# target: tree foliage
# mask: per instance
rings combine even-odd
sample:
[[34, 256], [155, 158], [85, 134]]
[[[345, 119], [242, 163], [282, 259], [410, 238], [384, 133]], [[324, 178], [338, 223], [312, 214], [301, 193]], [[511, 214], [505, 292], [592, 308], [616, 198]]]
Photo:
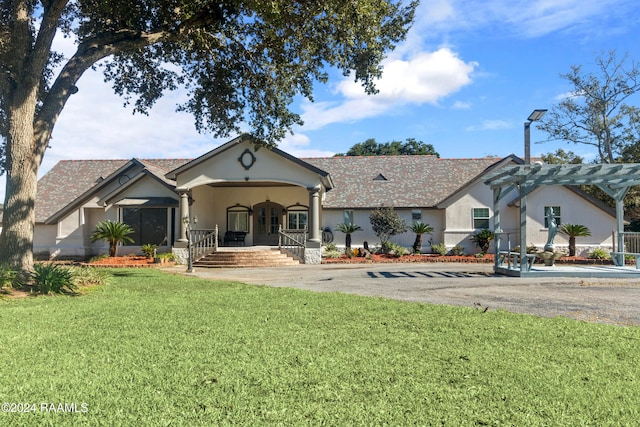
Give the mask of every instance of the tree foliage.
[[541, 157], [544, 162], [548, 164], [584, 164], [584, 159], [580, 156], [576, 155], [574, 152], [570, 151], [566, 152], [561, 148], [556, 150], [556, 152], [552, 153], [543, 154]]
[[[336, 68], [362, 84], [368, 94], [376, 93], [375, 80], [381, 76], [381, 62], [385, 54], [404, 38], [412, 21], [417, 2], [398, 0], [274, 0], [270, 1], [240, 0], [211, 1], [207, 0], [39, 0], [0, 0], [0, 134], [2, 138], [0, 150], [7, 175], [7, 185], [2, 233], [0, 237], [0, 259], [24, 268], [32, 266], [34, 203], [38, 170], [57, 120], [70, 96], [80, 90], [77, 83], [85, 71], [93, 67], [102, 67], [106, 79], [136, 112], [146, 113], [165, 92], [182, 87], [187, 88], [188, 98], [178, 109], [194, 114], [196, 128], [222, 138], [248, 125], [252, 134], [266, 145], [274, 145], [302, 119], [288, 108], [297, 95], [311, 99], [314, 82], [327, 82], [330, 68]], [[68, 59], [51, 49], [58, 32], [70, 37], [76, 42], [76, 52]]]
[[340, 153], [335, 156], [376, 156], [415, 155], [434, 155], [439, 158], [441, 156], [435, 150], [432, 144], [426, 144], [413, 138], [407, 138], [405, 142], [398, 141], [394, 141], [383, 143], [378, 143], [375, 139], [371, 138], [363, 142], [355, 144], [348, 150], [346, 154]]
[[577, 144], [586, 144], [596, 148], [601, 163], [614, 163], [628, 145], [637, 142], [637, 127], [640, 111], [637, 107], [626, 104], [626, 101], [640, 90], [640, 65], [626, 55], [619, 59], [614, 50], [597, 57], [595, 61], [597, 71], [593, 73], [584, 71], [581, 65], [573, 65], [569, 73], [560, 75], [571, 84], [571, 94], [552, 108], [537, 127], [549, 135], [548, 141], [560, 140]]
[[381, 246], [384, 248], [389, 240], [392, 236], [406, 232], [407, 228], [406, 222], [400, 218], [393, 208], [389, 206], [382, 206], [375, 209], [370, 213], [370, 221], [373, 231], [380, 240]]

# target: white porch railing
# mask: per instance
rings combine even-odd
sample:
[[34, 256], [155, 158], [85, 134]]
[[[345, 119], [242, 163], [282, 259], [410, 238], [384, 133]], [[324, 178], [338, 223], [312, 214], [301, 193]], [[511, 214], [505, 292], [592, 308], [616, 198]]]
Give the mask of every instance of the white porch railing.
[[214, 230], [208, 229], [192, 229], [190, 238], [191, 244], [190, 243], [191, 259], [195, 261], [209, 254], [218, 250], [218, 227], [216, 226]]
[[306, 229], [302, 230], [284, 229], [280, 225], [279, 232], [279, 241], [278, 246], [281, 251], [285, 251], [301, 261], [304, 262], [305, 243], [307, 239], [308, 233]]

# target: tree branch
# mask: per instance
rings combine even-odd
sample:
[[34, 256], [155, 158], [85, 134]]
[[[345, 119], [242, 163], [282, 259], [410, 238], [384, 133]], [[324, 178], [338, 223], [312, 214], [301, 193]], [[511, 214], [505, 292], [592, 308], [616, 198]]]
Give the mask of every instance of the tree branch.
[[[86, 70], [99, 61], [109, 56], [120, 53], [132, 52], [157, 43], [178, 41], [188, 30], [208, 27], [224, 21], [224, 12], [219, 8], [206, 8], [172, 28], [164, 28], [148, 32], [143, 32], [125, 29], [107, 33], [103, 33], [85, 40], [80, 43], [76, 52], [63, 68], [43, 101], [42, 107], [34, 120], [35, 136], [39, 146], [44, 149], [48, 143], [54, 126], [69, 97], [78, 89], [74, 86]], [[51, 10], [62, 10], [69, 0], [51, 0]], [[55, 35], [55, 26], [53, 20], [54, 13], [50, 13], [51, 23]]]

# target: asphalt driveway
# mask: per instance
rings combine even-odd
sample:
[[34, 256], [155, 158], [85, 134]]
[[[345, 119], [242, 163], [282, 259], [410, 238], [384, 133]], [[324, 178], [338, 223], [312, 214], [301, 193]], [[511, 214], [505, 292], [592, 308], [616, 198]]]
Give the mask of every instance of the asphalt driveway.
[[[391, 264], [348, 264], [302, 265], [289, 267], [197, 269], [194, 275], [210, 279], [238, 281], [251, 284], [295, 288], [319, 292], [336, 292], [388, 298], [406, 301], [474, 307], [491, 310], [503, 309], [508, 311], [549, 317], [562, 316], [580, 320], [626, 325], [640, 325], [640, 279], [564, 278], [517, 278], [493, 275], [491, 264], [430, 263], [420, 264], [395, 263]], [[185, 273], [185, 266], [175, 266], [172, 271]]]

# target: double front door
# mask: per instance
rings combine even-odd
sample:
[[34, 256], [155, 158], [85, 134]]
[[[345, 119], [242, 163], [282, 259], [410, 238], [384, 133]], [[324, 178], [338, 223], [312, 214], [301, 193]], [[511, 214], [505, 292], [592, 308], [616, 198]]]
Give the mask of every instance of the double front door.
[[281, 205], [273, 202], [267, 201], [254, 206], [253, 210], [254, 224], [254, 245], [261, 245], [274, 246], [278, 244], [279, 234], [279, 227], [281, 223], [283, 215], [284, 207]]

